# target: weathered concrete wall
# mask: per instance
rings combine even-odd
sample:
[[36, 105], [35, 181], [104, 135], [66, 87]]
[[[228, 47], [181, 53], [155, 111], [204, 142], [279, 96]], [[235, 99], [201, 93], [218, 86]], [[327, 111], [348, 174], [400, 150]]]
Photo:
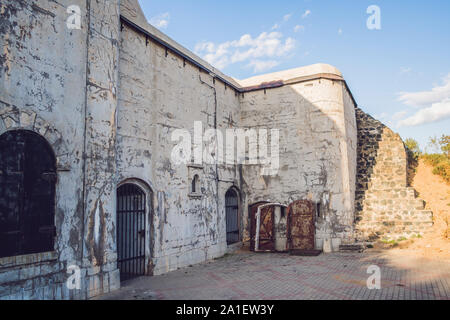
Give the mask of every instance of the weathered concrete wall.
[[280, 172], [274, 176], [261, 176], [258, 166], [245, 166], [243, 171], [245, 191], [248, 195], [248, 205], [261, 201], [280, 202], [287, 205], [297, 200], [308, 199], [321, 204], [321, 213], [317, 220], [316, 244], [320, 249], [325, 238], [333, 239], [337, 250], [340, 242], [352, 242], [352, 233], [354, 198], [354, 176], [356, 169], [356, 128], [354, 112], [354, 104], [349, 102], [350, 98], [342, 81], [318, 79], [285, 86], [275, 89], [257, 91], [245, 94], [241, 101], [242, 126], [252, 128], [265, 128], [280, 129]]
[[[152, 41], [148, 41], [144, 35], [124, 26], [121, 41], [120, 83], [121, 83], [118, 126], [117, 166], [119, 183], [127, 179], [140, 179], [148, 185], [153, 194], [153, 211], [149, 216], [152, 226], [149, 235], [151, 242], [147, 273], [152, 274], [160, 274], [223, 255], [226, 251], [225, 205], [224, 200], [226, 191], [234, 185], [239, 187], [238, 168], [205, 164], [198, 166], [175, 165], [171, 158], [172, 151], [177, 142], [171, 140], [172, 132], [177, 129], [188, 130], [194, 136], [194, 122], [201, 122], [204, 130], [214, 128], [226, 128], [234, 125], [239, 118], [239, 102], [236, 92], [173, 53]], [[196, 174], [200, 177], [200, 195], [191, 195], [191, 181]]]
[[89, 25], [87, 59], [85, 134], [85, 172], [84, 176], [85, 192], [84, 200], [85, 206], [84, 219], [83, 266], [87, 271], [86, 281], [88, 298], [120, 288], [120, 274], [117, 268], [116, 239], [116, 145], [118, 90], [119, 51], [120, 29], [120, 0], [96, 0], [89, 2], [88, 21]]
[[358, 132], [358, 161], [356, 199], [356, 236], [359, 241], [380, 239], [393, 240], [420, 235], [433, 225], [433, 213], [425, 210], [425, 204], [423, 200], [417, 198], [415, 190], [407, 185], [407, 155], [404, 144], [400, 136], [384, 125], [379, 121], [364, 113], [361, 109], [356, 109]]
[[[56, 153], [58, 165], [58, 180], [56, 190], [56, 212], [55, 221], [57, 229], [55, 252], [0, 259], [0, 297], [18, 299], [62, 299], [85, 298], [118, 287], [118, 278], [108, 278], [109, 272], [116, 269], [114, 257], [113, 218], [115, 202], [113, 197], [115, 188], [110, 181], [114, 173], [114, 161], [110, 161], [114, 151], [115, 113], [114, 100], [116, 81], [111, 78], [103, 82], [105, 73], [113, 78], [118, 59], [109, 59], [117, 47], [118, 25], [118, 1], [46, 1], [19, 0], [0, 2], [0, 70], [0, 135], [7, 130], [22, 129], [33, 131], [45, 137]], [[97, 239], [102, 239], [104, 246], [100, 248], [91, 246], [92, 233], [87, 226], [95, 213], [94, 206], [101, 202], [103, 207], [101, 222], [105, 229]], [[68, 277], [66, 270], [71, 264], [81, 268], [82, 290], [69, 290], [65, 284]], [[66, 9], [71, 5], [78, 5], [81, 11], [81, 29], [69, 29], [66, 24], [69, 14]], [[94, 260], [92, 250], [105, 250], [109, 258]], [[91, 269], [91, 262], [98, 266], [98, 270]], [[104, 169], [105, 176], [95, 178]], [[86, 74], [88, 56], [90, 73]], [[85, 139], [85, 129], [89, 134], [89, 140]], [[100, 279], [94, 274], [103, 274]], [[87, 160], [83, 160], [87, 150]], [[87, 116], [88, 124], [84, 123]]]
[[[75, 31], [66, 28], [66, 11], [69, 1], [1, 1], [0, 32], [0, 112], [2, 116], [0, 127], [0, 135], [6, 130], [25, 129], [34, 131], [44, 136], [58, 155], [58, 170], [56, 222], [58, 236], [56, 240], [55, 254], [31, 257], [2, 260], [0, 267], [0, 296], [16, 298], [70, 298], [71, 294], [64, 285], [67, 264], [81, 264], [81, 231], [83, 224], [83, 155], [86, 69], [86, 20], [83, 16], [83, 29]], [[77, 1], [82, 9], [86, 13], [86, 1]]]

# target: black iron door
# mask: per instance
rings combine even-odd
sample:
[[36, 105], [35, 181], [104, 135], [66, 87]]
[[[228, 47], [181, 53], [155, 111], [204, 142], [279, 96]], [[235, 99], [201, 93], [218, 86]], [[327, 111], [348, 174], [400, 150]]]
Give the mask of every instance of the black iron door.
[[54, 239], [56, 232], [54, 217], [55, 208], [56, 168], [56, 159], [52, 150], [45, 139], [33, 132], [22, 130], [8, 131], [0, 137], [0, 257], [6, 257], [44, 252], [54, 250]]
[[134, 184], [126, 184], [118, 188], [117, 197], [117, 237], [118, 241], [117, 245], [118, 257], [118, 266], [120, 270], [122, 281], [145, 275], [145, 241], [146, 219], [146, 196], [143, 190]]
[[239, 242], [239, 216], [238, 209], [239, 211], [238, 198], [237, 193], [233, 190], [229, 190], [226, 194], [226, 221], [227, 243], [228, 245], [233, 244]]

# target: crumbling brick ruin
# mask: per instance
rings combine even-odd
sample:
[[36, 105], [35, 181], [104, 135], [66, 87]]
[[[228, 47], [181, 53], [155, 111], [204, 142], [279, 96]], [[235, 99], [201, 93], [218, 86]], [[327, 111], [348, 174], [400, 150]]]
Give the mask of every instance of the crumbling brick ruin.
[[[121, 280], [140, 275], [157, 275], [223, 256], [232, 244], [250, 241], [250, 220], [256, 204], [277, 203], [276, 217], [278, 225], [287, 225], [283, 209], [296, 202], [315, 205], [311, 237], [317, 250], [331, 244], [330, 250], [338, 251], [340, 246], [378, 237], [398, 237], [420, 233], [432, 223], [431, 213], [423, 210], [423, 201], [416, 199], [414, 190], [407, 187], [405, 150], [401, 138], [359, 109], [341, 73], [331, 65], [319, 64], [242, 80], [231, 79], [147, 23], [136, 0], [39, 0], [0, 1], [0, 194], [0, 299], [87, 299], [119, 288]], [[174, 130], [196, 131], [195, 123], [200, 124], [202, 134], [208, 129], [279, 129], [279, 164], [275, 176], [261, 172], [261, 165], [214, 163], [178, 165], [171, 160], [176, 141], [171, 140]], [[67, 19], [80, 17], [80, 28], [69, 27]], [[287, 241], [277, 241], [276, 246], [282, 249]], [[275, 231], [286, 238], [284, 227]], [[199, 140], [196, 145], [207, 145], [206, 141]]]
[[356, 202], [356, 235], [359, 240], [375, 240], [379, 239], [394, 240], [401, 238], [409, 238], [420, 235], [433, 225], [433, 215], [431, 211], [425, 210], [425, 202], [417, 197], [415, 190], [408, 185], [408, 157], [401, 137], [379, 121], [364, 113], [361, 109], [357, 108], [356, 113], [358, 132], [358, 152]]

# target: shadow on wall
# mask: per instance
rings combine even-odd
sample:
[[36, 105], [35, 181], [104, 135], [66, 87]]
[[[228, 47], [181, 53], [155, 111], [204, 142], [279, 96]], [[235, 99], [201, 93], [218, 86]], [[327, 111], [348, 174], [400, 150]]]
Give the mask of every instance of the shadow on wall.
[[407, 157], [408, 164], [407, 165], [407, 186], [411, 188], [417, 172], [417, 168], [419, 164], [419, 158], [410, 150], [405, 146]]

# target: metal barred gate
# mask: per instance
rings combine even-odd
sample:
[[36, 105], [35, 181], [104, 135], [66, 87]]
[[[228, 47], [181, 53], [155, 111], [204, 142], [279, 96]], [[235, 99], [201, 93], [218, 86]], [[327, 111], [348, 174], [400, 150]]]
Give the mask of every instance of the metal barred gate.
[[117, 238], [118, 266], [121, 276], [122, 281], [145, 275], [145, 241], [146, 219], [146, 196], [144, 190], [133, 184], [126, 184], [118, 188], [117, 195]]

